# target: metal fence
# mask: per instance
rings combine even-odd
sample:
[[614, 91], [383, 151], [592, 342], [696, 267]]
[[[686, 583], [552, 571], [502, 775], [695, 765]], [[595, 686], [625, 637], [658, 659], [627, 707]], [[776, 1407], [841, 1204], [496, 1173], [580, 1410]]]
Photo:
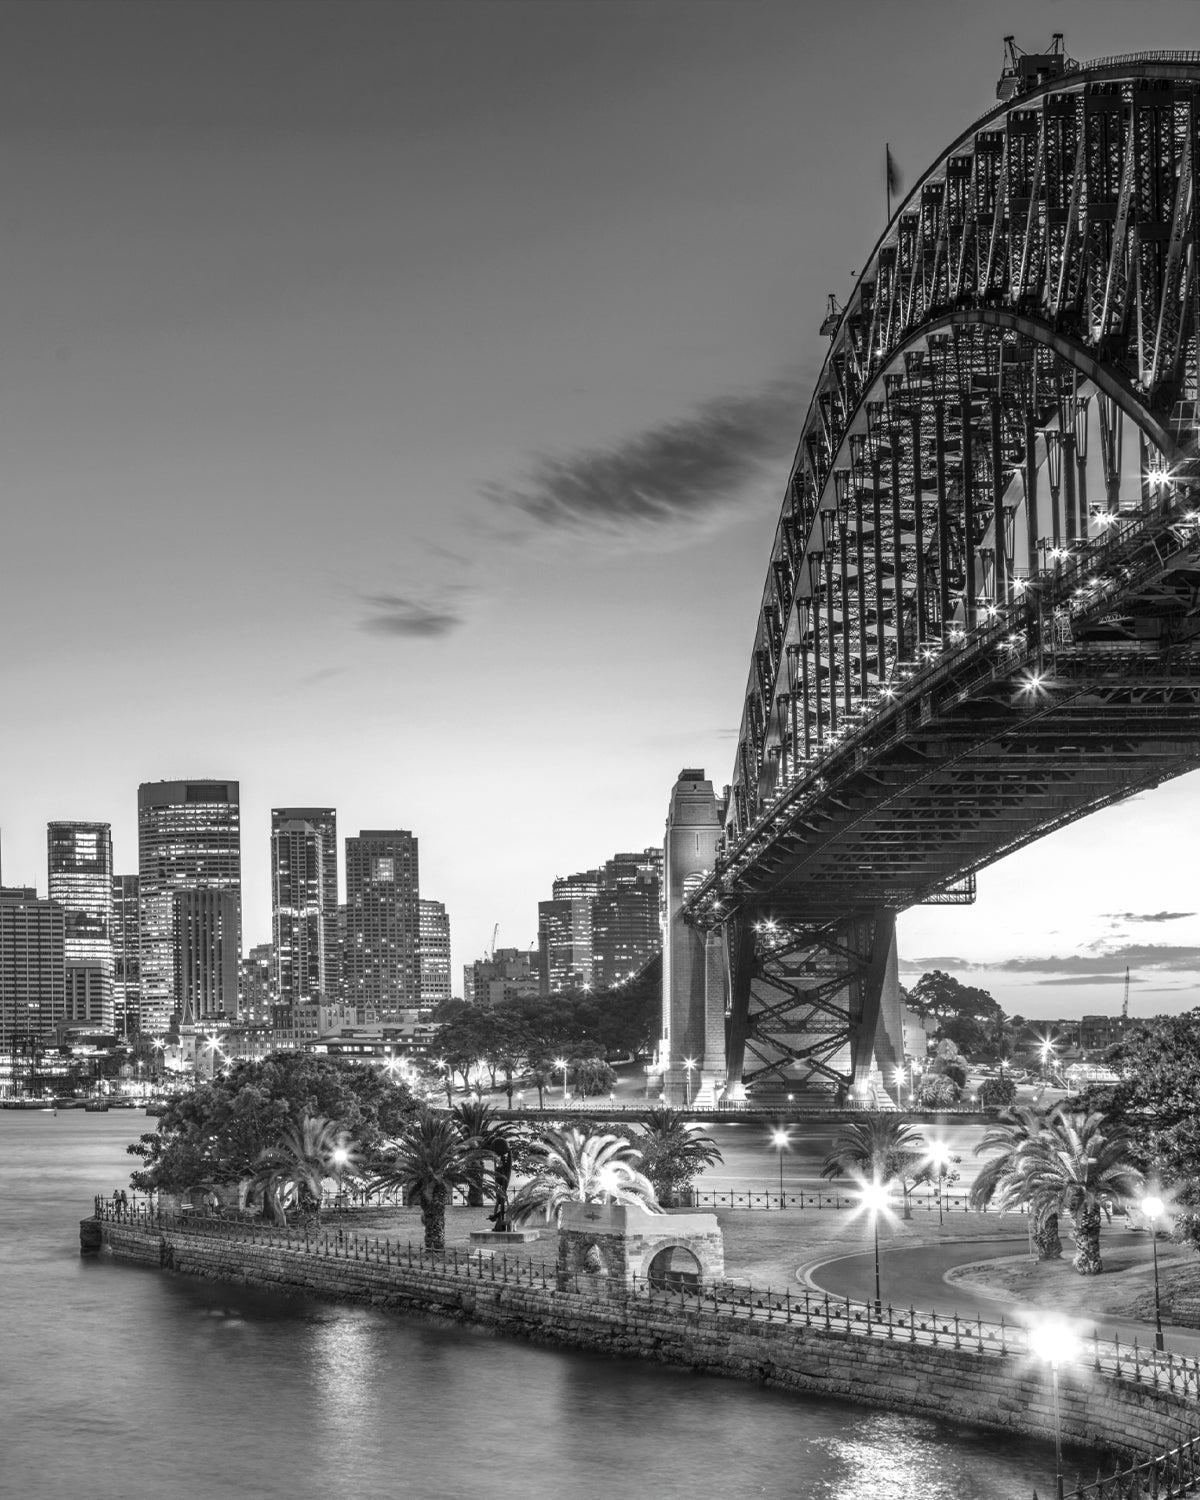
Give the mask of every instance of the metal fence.
[[[794, 1208], [813, 1211], [855, 1209], [862, 1208], [861, 1193], [850, 1187], [843, 1194], [837, 1186], [828, 1191], [780, 1190], [763, 1187], [740, 1190], [692, 1188], [683, 1200], [691, 1207], [763, 1210]], [[942, 1213], [983, 1212], [998, 1213], [994, 1205], [980, 1211], [970, 1208], [968, 1192], [946, 1192], [941, 1195]], [[907, 1197], [907, 1207], [913, 1211], [939, 1213], [939, 1195], [935, 1192], [920, 1193], [913, 1191]], [[902, 1212], [905, 1208], [905, 1198], [897, 1196], [893, 1201], [893, 1209]], [[1012, 1213], [1024, 1213], [1022, 1208], [1005, 1211]]]
[[[1194, 1437], [1176, 1448], [1123, 1469], [1119, 1467], [1106, 1479], [1098, 1471], [1094, 1482], [1083, 1483], [1063, 1496], [1061, 1500], [1136, 1500], [1146, 1496], [1160, 1497], [1164, 1500], [1195, 1494], [1200, 1486], [1200, 1437]], [[1033, 1500], [1039, 1500], [1034, 1490]]]

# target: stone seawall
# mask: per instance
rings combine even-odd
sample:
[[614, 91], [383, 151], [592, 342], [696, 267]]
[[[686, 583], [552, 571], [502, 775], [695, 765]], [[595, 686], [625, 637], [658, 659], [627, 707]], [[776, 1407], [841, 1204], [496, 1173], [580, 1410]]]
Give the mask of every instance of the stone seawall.
[[[1053, 1394], [1048, 1370], [1023, 1356], [941, 1347], [849, 1331], [701, 1309], [668, 1292], [630, 1294], [619, 1288], [557, 1289], [551, 1267], [542, 1278], [492, 1279], [488, 1257], [455, 1271], [407, 1261], [403, 1252], [365, 1244], [334, 1253], [264, 1242], [261, 1238], [89, 1219], [81, 1227], [81, 1242], [99, 1233], [101, 1252], [122, 1262], [471, 1323], [507, 1336], [658, 1362], [705, 1373], [1053, 1440]], [[1127, 1455], [1166, 1451], [1194, 1435], [1200, 1421], [1196, 1397], [1138, 1381], [1071, 1365], [1059, 1370], [1062, 1435], [1069, 1443]]]

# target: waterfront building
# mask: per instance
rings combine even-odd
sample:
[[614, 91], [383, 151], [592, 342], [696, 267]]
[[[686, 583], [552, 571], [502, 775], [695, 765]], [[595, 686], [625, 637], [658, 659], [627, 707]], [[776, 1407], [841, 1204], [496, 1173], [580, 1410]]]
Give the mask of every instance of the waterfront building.
[[294, 1004], [335, 998], [340, 988], [339, 975], [336, 811], [332, 808], [291, 807], [271, 809], [272, 930], [277, 1004]]
[[112, 925], [112, 845], [110, 824], [88, 822], [49, 822], [47, 829], [48, 897], [63, 907], [66, 1019], [104, 1033], [114, 1029]]
[[542, 995], [574, 989], [607, 989], [631, 976], [661, 950], [661, 890], [662, 850], [649, 849], [638, 852], [616, 854], [602, 867], [554, 880], [551, 901], [539, 903], [539, 967]]
[[418, 840], [407, 830], [362, 830], [358, 836], [346, 838], [347, 927], [343, 957], [344, 1001], [366, 1017], [369, 1010], [380, 1019], [387, 1019], [398, 1010], [420, 1005], [419, 938], [419, 885]]
[[[141, 957], [140, 970], [144, 1028], [164, 1029], [182, 1016], [183, 1000], [177, 989], [176, 938], [176, 899], [184, 890], [221, 890], [231, 893], [237, 915], [236, 947], [240, 950], [240, 907], [241, 885], [239, 784], [235, 781], [201, 780], [143, 783], [138, 790], [139, 864], [141, 916]], [[222, 931], [223, 945], [230, 937]]]
[[444, 903], [422, 899], [418, 903], [419, 919], [420, 998], [422, 1006], [430, 1009], [451, 999], [451, 947], [449, 918]]
[[133, 875], [112, 875], [112, 912], [111, 935], [113, 962], [114, 1023], [118, 1034], [126, 1038], [141, 1031], [140, 981], [140, 907], [139, 876]]
[[34, 887], [0, 887], [0, 1054], [25, 1053], [53, 1037], [66, 1018], [65, 915], [60, 903], [38, 897]]

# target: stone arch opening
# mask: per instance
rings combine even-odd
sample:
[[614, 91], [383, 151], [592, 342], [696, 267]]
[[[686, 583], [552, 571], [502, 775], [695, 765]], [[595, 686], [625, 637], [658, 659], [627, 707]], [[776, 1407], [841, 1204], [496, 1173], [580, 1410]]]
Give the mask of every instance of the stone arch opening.
[[660, 1248], [650, 1261], [647, 1271], [648, 1280], [653, 1289], [671, 1291], [698, 1290], [701, 1284], [702, 1268], [699, 1260], [693, 1252], [682, 1244], [672, 1244]]

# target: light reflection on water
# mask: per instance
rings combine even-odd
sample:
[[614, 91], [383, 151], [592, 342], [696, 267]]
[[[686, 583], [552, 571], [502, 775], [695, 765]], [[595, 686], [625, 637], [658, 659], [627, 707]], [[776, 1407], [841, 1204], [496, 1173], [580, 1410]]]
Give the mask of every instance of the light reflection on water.
[[5, 1287], [4, 1359], [0, 1360], [0, 1405], [9, 1413], [0, 1454], [0, 1491], [29, 1500], [56, 1500], [76, 1492], [100, 1499], [324, 1500], [331, 1495], [448, 1500], [470, 1497], [628, 1500], [711, 1493], [813, 1500], [1026, 1500], [1052, 1483], [1053, 1452], [1047, 1445], [967, 1433], [929, 1419], [914, 1419], [621, 1361], [493, 1338], [477, 1331], [79, 1259], [77, 1226], [95, 1191], [124, 1183], [131, 1165], [123, 1146], [145, 1127], [141, 1114], [0, 1113], [0, 1144], [6, 1164], [0, 1282]]

